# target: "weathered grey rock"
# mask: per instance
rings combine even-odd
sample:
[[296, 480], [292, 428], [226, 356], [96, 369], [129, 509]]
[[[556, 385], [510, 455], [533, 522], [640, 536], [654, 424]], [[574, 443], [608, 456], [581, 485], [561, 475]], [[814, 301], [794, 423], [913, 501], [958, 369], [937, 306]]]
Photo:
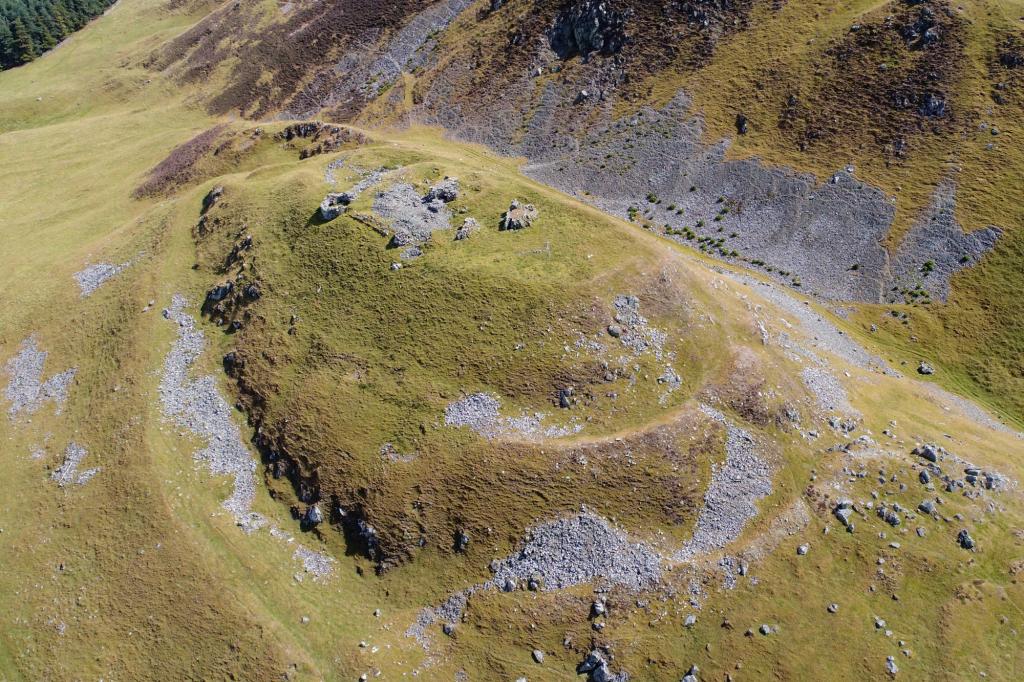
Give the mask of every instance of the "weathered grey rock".
[[797, 554], [802, 556], [807, 554], [809, 551], [809, 544], [800, 544], [797, 549]]
[[577, 674], [588, 674], [588, 682], [625, 682], [629, 679], [627, 673], [620, 673], [616, 674], [612, 673], [605, 658], [601, 652], [595, 649], [591, 651], [577, 667]]
[[827, 608], [828, 612], [831, 613], [837, 613], [839, 606], [837, 603], [830, 603]]
[[692, 627], [697, 623], [697, 618], [695, 614], [690, 614], [685, 617], [684, 623], [684, 627]]
[[930, 515], [934, 513], [935, 507], [934, 502], [930, 499], [926, 499], [921, 502], [918, 506], [919, 511], [925, 514]]
[[207, 293], [206, 300], [209, 303], [216, 303], [226, 298], [234, 289], [233, 283], [229, 281], [214, 287]]
[[59, 487], [64, 487], [72, 484], [83, 485], [102, 469], [98, 467], [79, 472], [78, 467], [88, 454], [86, 448], [72, 441], [66, 448], [62, 464], [51, 475], [51, 479], [55, 481]]
[[918, 373], [924, 375], [931, 375], [935, 373], [934, 368], [929, 364], [923, 361], [921, 361], [917, 369]]
[[224, 193], [225, 188], [219, 185], [212, 188], [204, 197], [202, 205], [202, 213], [208, 212], [220, 200]]
[[373, 204], [373, 211], [388, 222], [396, 237], [402, 235], [397, 242], [393, 239], [389, 246], [393, 248], [421, 244], [429, 240], [435, 231], [450, 229], [451, 213], [444, 202], [439, 199], [427, 201], [419, 195], [414, 187], [407, 183], [397, 183], [378, 193]]
[[131, 262], [125, 262], [117, 265], [109, 263], [101, 263], [93, 264], [74, 274], [74, 277], [80, 289], [80, 294], [82, 298], [89, 296], [105, 283], [130, 266]]
[[327, 221], [333, 220], [345, 212], [352, 201], [355, 198], [347, 192], [341, 192], [339, 193], [328, 193], [319, 206], [319, 213], [322, 220]]
[[534, 649], [532, 652], [532, 656], [534, 661], [539, 664], [543, 663], [545, 656], [544, 652], [538, 649]]
[[607, 330], [608, 334], [614, 338], [619, 338], [623, 335], [623, 330], [621, 326], [617, 324], [613, 324], [608, 326]]
[[318, 504], [309, 506], [306, 512], [305, 519], [306, 523], [313, 526], [320, 524], [323, 520], [323, 515]]
[[898, 673], [898, 667], [893, 656], [890, 655], [886, 657], [886, 670], [889, 675], [894, 676]]
[[772, 627], [767, 624], [761, 624], [758, 630], [762, 635], [766, 636], [772, 634]]
[[931, 478], [929, 472], [926, 470], [922, 470], [919, 475], [919, 479], [922, 484], [928, 484]]
[[693, 535], [676, 555], [676, 561], [687, 561], [705, 553], [723, 548], [739, 536], [747, 522], [757, 514], [756, 502], [772, 492], [772, 470], [759, 454], [757, 443], [749, 432], [734, 425], [720, 412], [706, 405], [701, 405], [702, 411], [713, 420], [723, 425], [726, 430], [726, 458], [724, 466], [713, 468], [711, 481], [705, 493], [703, 506], [699, 514]]

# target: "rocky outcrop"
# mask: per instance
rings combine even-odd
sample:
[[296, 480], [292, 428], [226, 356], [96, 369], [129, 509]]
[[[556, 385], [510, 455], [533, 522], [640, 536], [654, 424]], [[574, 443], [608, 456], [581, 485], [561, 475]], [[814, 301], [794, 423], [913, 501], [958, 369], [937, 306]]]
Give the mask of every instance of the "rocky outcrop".
[[330, 221], [340, 216], [348, 208], [349, 204], [353, 201], [354, 197], [346, 191], [339, 193], [328, 193], [319, 206], [319, 214], [321, 219], [325, 221]]
[[550, 47], [561, 58], [565, 60], [579, 55], [585, 59], [592, 53], [611, 55], [620, 51], [626, 42], [625, 25], [626, 13], [614, 10], [609, 2], [597, 0], [577, 0], [559, 14], [548, 35]]
[[517, 199], [513, 199], [508, 210], [503, 215], [500, 225], [500, 230], [519, 230], [530, 226], [539, 214], [536, 208], [531, 204], [521, 204]]

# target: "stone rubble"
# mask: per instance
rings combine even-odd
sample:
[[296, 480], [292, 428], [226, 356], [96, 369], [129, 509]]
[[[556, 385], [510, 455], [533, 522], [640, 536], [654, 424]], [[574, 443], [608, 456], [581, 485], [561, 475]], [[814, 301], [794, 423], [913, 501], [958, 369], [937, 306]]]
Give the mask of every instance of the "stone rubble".
[[447, 405], [445, 411], [445, 425], [457, 428], [467, 426], [480, 435], [489, 439], [506, 437], [519, 438], [558, 438], [578, 433], [585, 427], [582, 423], [571, 421], [566, 425], [543, 426], [548, 415], [540, 412], [510, 417], [501, 417], [500, 412], [501, 402], [496, 395], [482, 392], [468, 395]]
[[373, 203], [374, 212], [389, 222], [393, 233], [391, 248], [410, 246], [424, 243], [429, 240], [434, 231], [450, 229], [451, 212], [443, 201], [439, 199], [428, 200], [420, 196], [411, 184], [401, 182], [393, 185], [385, 190], [379, 191]]
[[131, 262], [125, 262], [118, 265], [107, 263], [99, 263], [90, 265], [73, 275], [80, 289], [80, 296], [84, 298], [89, 296], [105, 283], [130, 266]]
[[430, 647], [429, 628], [438, 622], [453, 623], [459, 620], [470, 596], [481, 590], [513, 591], [533, 580], [539, 590], [550, 591], [598, 581], [603, 584], [621, 586], [634, 590], [650, 588], [659, 581], [662, 573], [660, 556], [644, 543], [631, 543], [626, 535], [603, 518], [585, 510], [578, 514], [540, 524], [529, 530], [519, 550], [503, 560], [492, 562], [493, 577], [484, 583], [470, 587], [453, 595], [440, 605], [423, 609], [405, 634], [414, 638], [425, 648]]
[[700, 409], [710, 418], [726, 427], [727, 432], [725, 465], [713, 467], [711, 482], [705, 493], [703, 508], [699, 514], [694, 534], [674, 556], [676, 561], [690, 561], [699, 556], [722, 548], [739, 537], [746, 523], [757, 514], [756, 502], [772, 492], [772, 472], [767, 463], [758, 455], [756, 442], [749, 432], [735, 426], [720, 412], [703, 404]]
[[51, 401], [55, 402], [55, 411], [59, 416], [66, 400], [71, 383], [75, 376], [77, 369], [72, 367], [42, 382], [44, 364], [48, 353], [40, 349], [37, 338], [34, 334], [23, 341], [17, 354], [6, 363], [5, 371], [10, 379], [4, 395], [11, 404], [7, 412], [12, 421], [22, 413], [32, 415], [45, 403]]
[[[196, 327], [195, 319], [186, 312], [189, 303], [182, 295], [175, 294], [170, 307], [163, 311], [164, 318], [178, 325], [178, 334], [165, 360], [159, 388], [159, 393], [164, 416], [205, 442], [205, 447], [193, 454], [196, 461], [205, 462], [213, 475], [228, 475], [233, 477], [233, 492], [221, 505], [230, 513], [238, 526], [248, 534], [267, 525], [267, 519], [251, 509], [255, 497], [257, 464], [242, 439], [241, 432], [231, 416], [231, 409], [220, 393], [215, 376], [207, 375], [194, 379], [190, 378], [189, 371], [205, 349], [204, 333]], [[331, 575], [335, 559], [298, 544], [293, 556], [316, 580]], [[295, 542], [294, 537], [272, 525], [269, 530], [272, 536], [286, 543]]]
[[59, 487], [65, 487], [69, 485], [82, 485], [89, 481], [92, 477], [101, 471], [100, 467], [91, 468], [84, 471], [78, 472], [79, 466], [88, 454], [86, 448], [74, 442], [70, 442], [65, 450], [63, 462], [51, 475], [51, 479], [55, 481]]
[[231, 408], [220, 394], [215, 379], [211, 374], [194, 379], [188, 377], [189, 370], [202, 353], [205, 345], [203, 332], [197, 329], [193, 318], [185, 312], [187, 301], [181, 295], [175, 295], [165, 317], [178, 325], [178, 336], [165, 360], [159, 391], [164, 415], [206, 442], [206, 447], [194, 454], [195, 459], [206, 463], [214, 475], [231, 475], [234, 479], [233, 492], [222, 506], [232, 514], [237, 524], [249, 533], [265, 525], [265, 518], [251, 510], [256, 485], [255, 481], [256, 463], [243, 442], [240, 431], [231, 416]]

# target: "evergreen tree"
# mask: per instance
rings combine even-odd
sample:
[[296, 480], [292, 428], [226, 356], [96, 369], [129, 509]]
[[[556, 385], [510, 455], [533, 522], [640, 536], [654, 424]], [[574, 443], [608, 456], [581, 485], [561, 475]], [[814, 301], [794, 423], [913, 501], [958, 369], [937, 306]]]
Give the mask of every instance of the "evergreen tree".
[[47, 50], [55, 46], [60, 40], [83, 26], [90, 20], [104, 11], [116, 0], [0, 0], [0, 69], [13, 67], [31, 61]]
[[22, 19], [19, 17], [14, 20], [12, 31], [16, 56], [19, 63], [27, 63], [35, 59], [38, 55], [33, 40]]

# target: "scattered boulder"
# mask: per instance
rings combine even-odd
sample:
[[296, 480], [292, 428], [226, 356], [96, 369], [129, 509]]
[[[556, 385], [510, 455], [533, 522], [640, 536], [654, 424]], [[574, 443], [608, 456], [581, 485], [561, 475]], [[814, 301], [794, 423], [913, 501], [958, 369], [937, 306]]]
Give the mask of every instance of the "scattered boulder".
[[543, 663], [545, 655], [544, 652], [538, 649], [534, 649], [532, 652], [532, 656], [535, 662], [539, 664]]
[[913, 454], [916, 454], [933, 463], [938, 461], [938, 450], [934, 444], [923, 444], [913, 450]]
[[308, 525], [313, 526], [319, 525], [323, 520], [323, 516], [322, 512], [317, 504], [314, 504], [307, 508], [304, 520]]
[[947, 112], [947, 103], [945, 97], [940, 93], [925, 93], [921, 98], [918, 111], [922, 116], [933, 118], [941, 118], [945, 116]]
[[233, 282], [226, 282], [226, 283], [216, 286], [208, 292], [206, 299], [208, 303], [215, 303], [220, 301], [227, 297], [233, 290]]
[[694, 626], [697, 622], [697, 618], [695, 614], [690, 614], [685, 617], [684, 623], [684, 627], [690, 628]]
[[761, 624], [758, 630], [762, 635], [767, 636], [772, 633], [772, 627], [767, 624]]
[[958, 544], [964, 549], [969, 550], [975, 550], [976, 545], [974, 540], [966, 529], [961, 529], [958, 534], [957, 539]]
[[749, 123], [747, 117], [741, 113], [736, 115], [735, 126], [737, 131], [739, 135], [744, 135], [748, 132], [749, 128]]
[[623, 329], [620, 325], [616, 324], [610, 324], [607, 329], [608, 334], [614, 338], [620, 338], [623, 333]]
[[500, 230], [516, 230], [523, 229], [530, 226], [539, 215], [537, 209], [531, 204], [522, 205], [517, 199], [513, 199], [508, 210], [503, 215], [500, 225]]
[[806, 555], [809, 551], [809, 544], [800, 544], [797, 549], [797, 554], [801, 556]]
[[917, 369], [918, 373], [922, 375], [933, 375], [935, 372], [934, 368], [929, 364], [923, 361], [919, 365]]
[[454, 545], [454, 549], [458, 552], [464, 552], [470, 543], [470, 536], [463, 530], [459, 530], [455, 532]]
[[935, 507], [934, 502], [930, 498], [921, 502], [918, 506], [919, 511], [925, 514], [930, 515], [934, 513]]
[[837, 613], [839, 606], [837, 603], [830, 603], [827, 608], [828, 613]]
[[607, 662], [601, 652], [595, 649], [588, 653], [584, 660], [577, 666], [576, 670], [577, 674], [588, 674], [588, 682], [624, 682], [628, 679], [628, 675], [622, 674], [613, 674], [610, 670]]
[[836, 505], [833, 511], [833, 513], [836, 517], [848, 530], [853, 528], [853, 524], [851, 518], [853, 514], [852, 502], [848, 500], [841, 500]]
[[319, 211], [321, 219], [325, 221], [329, 221], [334, 219], [341, 215], [348, 207], [354, 197], [345, 191], [340, 193], [328, 193], [320, 204]]

